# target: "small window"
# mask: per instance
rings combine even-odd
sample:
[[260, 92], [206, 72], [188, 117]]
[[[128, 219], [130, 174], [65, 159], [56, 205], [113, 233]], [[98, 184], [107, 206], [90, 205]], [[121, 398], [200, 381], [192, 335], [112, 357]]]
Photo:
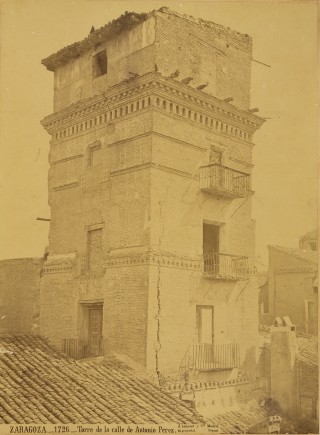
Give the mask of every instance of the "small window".
[[96, 78], [106, 74], [107, 72], [107, 55], [106, 50], [102, 50], [94, 55], [93, 58], [93, 77]]

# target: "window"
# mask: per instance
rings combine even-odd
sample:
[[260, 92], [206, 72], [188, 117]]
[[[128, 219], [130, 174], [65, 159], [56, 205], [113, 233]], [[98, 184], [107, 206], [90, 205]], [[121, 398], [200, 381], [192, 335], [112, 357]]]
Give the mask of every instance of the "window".
[[101, 275], [103, 271], [103, 257], [102, 234], [102, 227], [97, 229], [89, 230], [88, 233], [88, 270], [90, 274], [97, 275]]
[[203, 226], [203, 252], [206, 253], [218, 253], [219, 251], [219, 234], [220, 230], [219, 225], [208, 224], [204, 223]]
[[93, 77], [96, 78], [106, 74], [107, 72], [107, 55], [106, 50], [102, 50], [94, 55], [93, 58]]

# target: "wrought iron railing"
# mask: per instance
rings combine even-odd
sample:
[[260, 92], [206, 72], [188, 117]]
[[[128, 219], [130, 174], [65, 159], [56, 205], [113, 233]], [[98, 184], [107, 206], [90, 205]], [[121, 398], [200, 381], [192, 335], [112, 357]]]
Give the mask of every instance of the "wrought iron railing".
[[209, 165], [200, 167], [199, 174], [200, 189], [205, 191], [216, 192], [236, 197], [244, 197], [249, 195], [250, 191], [250, 175], [246, 174], [224, 166], [215, 163]]
[[182, 370], [216, 370], [229, 369], [239, 367], [240, 363], [240, 358], [239, 345], [234, 343], [228, 344], [196, 344], [190, 345], [181, 363], [180, 368]]
[[62, 340], [62, 352], [74, 359], [82, 359], [102, 355], [104, 354], [105, 340], [101, 339], [99, 343], [95, 343], [95, 347], [93, 348], [87, 339], [67, 338]]
[[213, 252], [207, 252], [203, 254], [204, 264], [204, 274], [209, 277], [222, 278], [229, 278], [234, 279], [246, 277], [250, 274], [254, 273], [254, 267], [250, 263], [248, 257], [225, 254]]

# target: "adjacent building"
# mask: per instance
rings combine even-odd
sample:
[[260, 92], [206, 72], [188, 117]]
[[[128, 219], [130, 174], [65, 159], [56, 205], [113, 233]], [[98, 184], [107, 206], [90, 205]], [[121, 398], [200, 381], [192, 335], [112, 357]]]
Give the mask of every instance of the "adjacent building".
[[40, 304], [40, 276], [44, 258], [19, 258], [17, 259], [0, 260], [0, 334], [27, 334], [38, 333]]
[[98, 30], [93, 30], [84, 40], [70, 45], [43, 60], [43, 65], [54, 74], [54, 112], [41, 122], [50, 135], [49, 203], [51, 207], [49, 253], [41, 280], [41, 334], [69, 353], [90, 356], [112, 353], [125, 356], [149, 372], [160, 374], [228, 370], [241, 366], [248, 370], [254, 368], [258, 341], [258, 290], [254, 264], [254, 222], [251, 217], [253, 133], [264, 123], [250, 108], [250, 81], [252, 42], [250, 37], [213, 23], [178, 14], [166, 8], [146, 14], [127, 13]]
[[314, 335], [318, 335], [318, 283], [317, 276], [318, 254], [316, 250], [317, 244], [316, 242], [317, 238], [316, 230], [300, 238], [299, 245], [299, 249], [276, 246], [269, 246], [269, 261], [268, 282], [261, 288], [259, 297], [260, 311], [260, 323], [265, 324], [271, 324], [273, 318], [279, 316], [288, 315], [296, 327], [298, 332], [303, 332]]

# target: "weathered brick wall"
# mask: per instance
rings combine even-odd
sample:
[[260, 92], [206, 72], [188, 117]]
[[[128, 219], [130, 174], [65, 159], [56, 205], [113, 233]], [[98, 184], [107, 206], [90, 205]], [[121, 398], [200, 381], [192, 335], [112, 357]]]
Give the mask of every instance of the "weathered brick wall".
[[[132, 167], [150, 162], [151, 158], [151, 139], [147, 135], [139, 140], [134, 138], [138, 135], [144, 135], [148, 133], [151, 127], [150, 114], [146, 111], [139, 116], [129, 119], [125, 122], [121, 120], [114, 123], [112, 128], [104, 126], [81, 136], [77, 139], [72, 139], [56, 142], [51, 146], [50, 157], [51, 164], [49, 175], [49, 202], [52, 210], [49, 238], [51, 254], [72, 252], [77, 251], [84, 254], [86, 242], [86, 231], [88, 226], [101, 223], [105, 223], [104, 240], [105, 250], [140, 243], [147, 235], [147, 227], [144, 220], [148, 218], [146, 203], [149, 199], [147, 175], [146, 171], [132, 172], [127, 172]], [[88, 166], [88, 157], [91, 143], [101, 142], [101, 163], [93, 166]], [[132, 218], [135, 213], [139, 215]], [[122, 229], [118, 230], [119, 224]]]
[[[251, 60], [252, 42], [248, 35], [243, 35], [214, 23], [208, 24], [191, 19], [187, 19], [177, 13], [165, 11], [158, 11], [146, 20], [136, 25], [128, 31], [124, 27], [121, 32], [115, 33], [105, 41], [101, 41], [95, 49], [91, 48], [79, 57], [57, 67], [55, 71], [55, 98], [54, 107], [56, 112], [75, 102], [89, 97], [129, 78], [131, 73], [142, 75], [155, 69], [167, 76], [171, 75], [174, 71], [179, 70], [181, 79], [189, 76], [193, 77], [192, 86], [207, 84], [206, 91], [220, 98], [234, 97], [234, 105], [248, 109], [250, 102]], [[108, 69], [106, 74], [95, 78], [93, 74], [93, 57], [95, 53], [107, 49]]]
[[[68, 106], [77, 101], [82, 100], [102, 91], [124, 80], [129, 78], [129, 72], [141, 75], [154, 70], [155, 64], [155, 52], [153, 47], [155, 36], [155, 21], [153, 17], [137, 25], [129, 31], [124, 30], [103, 42], [95, 49], [89, 49], [86, 53], [71, 61], [58, 67], [55, 71], [55, 85], [54, 110], [58, 111]], [[107, 49], [108, 63], [108, 69], [107, 74], [93, 79], [93, 54], [104, 49]]]
[[41, 281], [40, 304], [40, 332], [42, 336], [49, 338], [51, 343], [61, 349], [62, 343], [62, 339], [77, 338], [77, 325], [78, 313], [79, 291], [77, 283], [73, 278], [73, 274], [69, 272], [64, 273], [47, 273], [43, 275]]
[[[161, 241], [163, 250], [178, 250], [182, 252], [197, 254], [202, 254], [202, 224], [204, 220], [224, 224], [221, 228], [221, 252], [240, 255], [254, 256], [254, 225], [251, 219], [251, 198], [242, 198], [232, 200], [201, 192], [198, 179], [199, 166], [209, 163], [209, 151], [212, 141], [219, 142], [216, 135], [179, 118], [180, 124], [161, 112], [154, 118], [154, 130], [158, 133], [153, 137], [152, 146], [152, 158], [154, 162], [173, 169], [172, 173], [156, 171], [153, 172], [152, 183], [152, 204], [153, 222], [151, 238], [153, 244], [157, 244], [161, 233]], [[231, 146], [233, 141], [224, 138], [223, 143], [225, 150], [225, 164], [230, 167], [234, 167], [233, 156]], [[234, 169], [243, 169], [248, 160], [246, 159]], [[177, 174], [174, 170], [181, 171], [183, 175]], [[160, 212], [163, 225], [160, 225]], [[159, 136], [165, 134], [167, 137]]]
[[180, 73], [179, 78], [193, 77], [192, 86], [196, 86], [208, 83], [205, 91], [222, 98], [233, 97], [235, 106], [248, 108], [250, 103], [251, 58], [252, 42], [248, 35], [242, 35], [219, 25], [200, 23], [195, 20], [189, 20], [178, 14], [157, 12], [156, 17], [156, 60], [159, 71], [168, 76], [178, 69]]
[[126, 355], [139, 363], [145, 367], [146, 361], [146, 352], [148, 304], [148, 267], [142, 264], [130, 264], [130, 259], [123, 258], [121, 266], [113, 267], [109, 268], [105, 277], [103, 294], [104, 298], [104, 336], [107, 340], [107, 351]]
[[39, 314], [40, 290], [40, 273], [43, 262], [41, 258], [24, 258], [20, 259], [4, 260], [0, 261], [0, 333], [23, 333], [30, 334], [32, 331], [32, 327], [35, 322], [34, 316]]

